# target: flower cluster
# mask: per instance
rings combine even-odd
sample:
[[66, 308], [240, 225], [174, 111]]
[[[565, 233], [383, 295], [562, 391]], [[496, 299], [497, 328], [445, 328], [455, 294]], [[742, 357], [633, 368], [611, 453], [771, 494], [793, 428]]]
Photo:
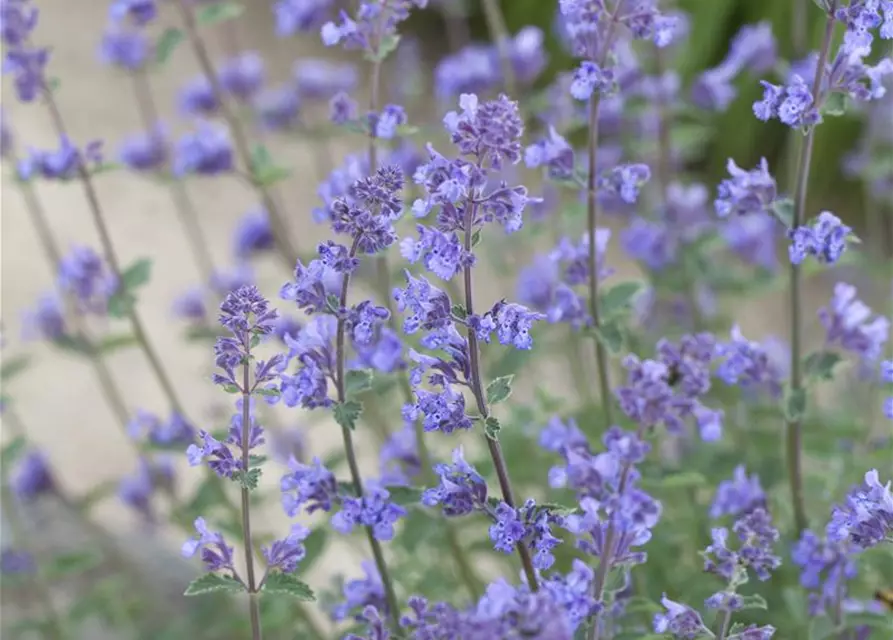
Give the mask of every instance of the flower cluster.
[[826, 330], [826, 339], [828, 344], [836, 344], [867, 362], [873, 362], [879, 357], [885, 344], [890, 338], [890, 320], [878, 314], [872, 318], [872, 310], [863, 302], [857, 298], [857, 291], [854, 286], [841, 282], [835, 285], [830, 305], [819, 310], [819, 318]]
[[827, 211], [822, 211], [811, 226], [805, 225], [788, 231], [791, 242], [789, 249], [789, 256], [792, 264], [800, 264], [808, 255], [812, 255], [820, 262], [827, 264], [833, 264], [838, 261], [846, 249], [848, 239], [852, 229], [841, 222], [839, 218]]

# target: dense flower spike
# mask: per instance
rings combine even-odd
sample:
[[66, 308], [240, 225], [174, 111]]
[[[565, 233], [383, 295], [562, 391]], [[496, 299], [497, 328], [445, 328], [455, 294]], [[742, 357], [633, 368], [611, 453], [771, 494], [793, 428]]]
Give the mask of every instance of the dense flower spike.
[[781, 372], [762, 344], [748, 340], [742, 333], [739, 326], [735, 325], [731, 331], [731, 340], [727, 343], [721, 343], [717, 345], [717, 356], [724, 359], [716, 370], [716, 375], [728, 385], [739, 385], [746, 389], [765, 390], [777, 398], [781, 392]]
[[844, 505], [834, 507], [828, 529], [828, 536], [831, 541], [839, 542], [847, 539], [855, 549], [863, 550], [876, 546], [884, 541], [893, 542], [893, 497], [890, 480], [884, 486], [880, 483], [878, 471], [873, 469], [867, 472], [864, 477], [864, 483], [847, 495]]
[[394, 525], [402, 517], [406, 516], [408, 512], [402, 507], [390, 501], [390, 493], [384, 487], [367, 487], [362, 497], [343, 497], [341, 509], [332, 519], [332, 526], [341, 533], [348, 534], [357, 526], [369, 527], [376, 539], [383, 541], [391, 540], [394, 536]]
[[429, 0], [363, 0], [353, 18], [343, 10], [340, 15], [340, 23], [328, 22], [322, 26], [321, 33], [323, 43], [328, 47], [342, 43], [348, 49], [358, 49], [373, 52], [377, 51], [387, 39], [395, 37], [398, 24], [407, 19], [412, 7], [424, 8]]
[[763, 214], [769, 213], [771, 207], [777, 196], [776, 182], [769, 172], [767, 160], [763, 159], [758, 167], [749, 171], [739, 168], [733, 160], [729, 158], [727, 168], [731, 178], [725, 180], [719, 185], [715, 208], [719, 216]]
[[852, 229], [841, 222], [839, 218], [827, 211], [822, 211], [811, 226], [802, 226], [788, 231], [791, 242], [789, 249], [789, 256], [792, 263], [799, 264], [809, 255], [814, 256], [820, 262], [827, 264], [833, 264], [838, 261], [847, 247], [847, 240]]
[[735, 469], [733, 478], [720, 483], [709, 512], [710, 518], [718, 518], [724, 515], [738, 516], [751, 511], [756, 508], [765, 506], [766, 498], [759, 479], [757, 475], [747, 476], [746, 470], [743, 465], [739, 465]]

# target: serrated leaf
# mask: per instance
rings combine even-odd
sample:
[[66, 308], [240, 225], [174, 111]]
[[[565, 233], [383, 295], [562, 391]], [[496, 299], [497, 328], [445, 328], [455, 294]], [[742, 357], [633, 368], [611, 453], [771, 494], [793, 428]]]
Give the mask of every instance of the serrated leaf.
[[0, 456], [0, 464], [4, 469], [8, 469], [9, 465], [15, 463], [24, 452], [27, 447], [27, 440], [23, 435], [17, 435], [10, 442], [3, 446]]
[[742, 604], [741, 609], [762, 609], [764, 610], [768, 608], [766, 600], [758, 594], [753, 594], [751, 595], [744, 595], [740, 596], [742, 599]]
[[85, 551], [80, 551], [76, 552], [66, 553], [56, 555], [47, 563], [46, 570], [47, 578], [59, 578], [84, 573], [99, 566], [102, 561], [101, 554]]
[[14, 357], [4, 357], [0, 363], [0, 381], [7, 382], [26, 370], [30, 362], [30, 356], [22, 354]]
[[373, 373], [371, 369], [357, 369], [348, 371], [345, 375], [345, 392], [347, 397], [351, 397], [371, 389], [373, 378]]
[[185, 596], [193, 596], [216, 592], [226, 592], [233, 593], [244, 592], [245, 590], [241, 583], [231, 577], [213, 573], [207, 573], [196, 579], [190, 583], [184, 593]]
[[482, 238], [482, 233], [480, 228], [473, 233], [471, 243], [472, 248], [476, 247], [480, 242]]
[[489, 383], [486, 390], [487, 403], [491, 405], [496, 404], [504, 401], [510, 397], [512, 390], [512, 383], [514, 376], [513, 374], [496, 378]]
[[184, 35], [181, 30], [173, 27], [168, 27], [162, 34], [158, 40], [155, 47], [155, 58], [156, 64], [161, 65], [166, 64], [173, 52], [184, 39]]
[[643, 283], [639, 281], [626, 281], [618, 284], [612, 287], [599, 296], [601, 314], [604, 319], [608, 320], [629, 310], [635, 298], [643, 288]]
[[351, 430], [355, 429], [356, 423], [362, 412], [362, 404], [353, 400], [349, 400], [345, 402], [335, 404], [333, 413], [336, 421], [340, 426]]
[[274, 572], [267, 575], [261, 591], [263, 594], [288, 595], [293, 597], [301, 601], [312, 602], [316, 600], [315, 595], [310, 587], [293, 575], [279, 572]]
[[196, 21], [199, 26], [210, 26], [234, 19], [240, 16], [244, 10], [244, 6], [235, 2], [228, 2], [220, 1], [203, 7], [196, 12]]
[[593, 327], [592, 330], [597, 340], [613, 355], [617, 354], [622, 350], [624, 340], [623, 331], [619, 323], [613, 321], [609, 321], [597, 327]]
[[788, 389], [785, 396], [784, 413], [786, 419], [790, 422], [798, 422], [804, 417], [806, 408], [806, 393], [804, 389]]
[[454, 304], [451, 309], [451, 313], [459, 319], [464, 320], [467, 318], [467, 311], [463, 305], [458, 304]]
[[498, 435], [501, 430], [501, 426], [498, 420], [494, 416], [489, 416], [485, 421], [484, 429], [487, 437], [493, 440], [498, 440]]
[[233, 384], [227, 384], [223, 386], [224, 391], [228, 393], [233, 394], [241, 393], [241, 389], [237, 385]]
[[125, 334], [116, 334], [104, 337], [100, 342], [98, 346], [99, 352], [105, 354], [112, 353], [118, 350], [136, 345], [138, 342], [136, 338], [133, 334], [127, 333]]
[[804, 361], [804, 373], [806, 377], [818, 381], [827, 381], [834, 379], [834, 370], [836, 366], [842, 362], [842, 357], [835, 352], [822, 350], [810, 354]]
[[838, 117], [844, 115], [846, 112], [848, 100], [846, 94], [837, 92], [828, 94], [821, 109], [822, 114], [834, 117]]
[[240, 471], [233, 473], [232, 478], [234, 481], [238, 482], [243, 489], [254, 490], [258, 487], [259, 481], [262, 474], [262, 469], [258, 468], [252, 468], [247, 471]]
[[792, 227], [794, 215], [794, 201], [790, 198], [781, 198], [774, 201], [770, 209], [771, 214], [788, 229]]
[[152, 267], [152, 260], [148, 258], [140, 258], [124, 270], [121, 275], [121, 286], [130, 292], [146, 284], [150, 280]]
[[122, 289], [117, 292], [109, 298], [107, 307], [108, 315], [114, 318], [125, 318], [130, 314], [136, 302], [136, 298], [127, 291]]

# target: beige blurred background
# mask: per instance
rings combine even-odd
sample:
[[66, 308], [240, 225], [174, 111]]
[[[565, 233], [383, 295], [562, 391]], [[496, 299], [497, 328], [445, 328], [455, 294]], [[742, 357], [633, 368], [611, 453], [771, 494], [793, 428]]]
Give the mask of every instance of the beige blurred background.
[[[27, 352], [34, 357], [30, 370], [6, 388], [34, 441], [44, 447], [61, 482], [72, 495], [83, 494], [100, 482], [115, 481], [134, 470], [135, 457], [122, 430], [103, 401], [88, 364], [37, 343], [21, 343], [21, 311], [54, 282], [17, 189], [7, 178], [10, 167], [4, 167], [2, 200], [2, 314], [7, 340], [5, 356]], [[221, 395], [207, 378], [213, 360], [209, 347], [183, 343], [181, 325], [170, 316], [172, 298], [200, 280], [166, 188], [123, 173], [111, 172], [96, 181], [116, 245], [124, 264], [144, 255], [154, 258], [152, 280], [142, 292], [138, 307], [150, 334], [198, 427], [208, 418], [207, 407]], [[101, 0], [40, 0], [41, 20], [35, 38], [53, 45], [51, 74], [62, 79], [58, 98], [72, 135], [78, 144], [97, 137], [106, 141], [109, 155], [123, 135], [140, 129], [131, 82], [123, 73], [99, 64], [96, 50], [106, 18], [107, 3]], [[293, 177], [277, 187], [295, 240], [304, 251], [325, 235], [325, 228], [312, 223], [310, 212], [317, 202], [315, 189], [321, 170], [313, 151], [300, 141], [269, 142], [276, 159], [294, 168]], [[231, 236], [237, 218], [257, 204], [256, 196], [235, 179], [190, 180], [188, 189], [200, 208], [201, 224], [218, 266], [230, 265]], [[282, 40], [273, 37], [269, 2], [247, 2], [248, 11], [237, 23], [236, 40], [245, 48], [263, 52], [271, 83], [286, 79], [295, 60], [302, 56], [332, 56], [314, 38]], [[54, 232], [63, 248], [79, 242], [99, 247], [80, 184], [57, 185], [41, 183], [37, 192], [51, 219]], [[115, 355], [109, 362], [131, 408], [165, 412], [165, 401], [141, 353], [133, 348]], [[42, 105], [20, 105], [4, 84], [3, 105], [19, 146], [53, 147], [56, 140]], [[174, 111], [176, 88], [199, 72], [188, 46], [178, 48], [166, 70], [152, 78], [156, 97], [169, 123], [182, 123]], [[781, 294], [736, 311], [749, 337], [759, 339], [785, 325]], [[96, 519], [116, 536], [149, 535], [137, 517], [113, 499], [97, 505]], [[256, 264], [261, 291], [273, 299], [288, 275], [278, 261], [270, 256]], [[312, 452], [322, 454], [341, 446], [339, 430], [322, 421], [308, 430]], [[319, 578], [341, 570], [359, 573], [356, 559], [365, 549], [349, 555], [332, 549], [326, 562], [318, 564], [314, 572]], [[561, 365], [553, 362], [538, 370], [534, 385], [549, 379], [552, 392], [563, 393], [570, 385]], [[285, 517], [277, 507], [265, 512], [255, 528], [264, 531], [284, 531]], [[811, 305], [819, 306], [831, 292], [828, 283], [812, 282]], [[182, 541], [181, 533], [165, 530], [156, 533], [175, 554]], [[279, 422], [291, 426], [307, 424], [300, 410], [279, 413]], [[374, 462], [373, 447], [362, 430], [358, 436], [368, 470]], [[488, 303], [498, 296], [492, 277], [477, 292]], [[336, 158], [363, 143], [355, 138], [336, 142]], [[183, 465], [183, 483], [199, 480], [200, 473]], [[615, 242], [611, 262], [627, 272], [633, 269], [618, 256]], [[279, 470], [269, 469], [265, 481], [272, 489], [278, 482]], [[814, 314], [806, 313], [811, 336], [819, 329]], [[215, 34], [213, 43], [218, 53], [224, 47], [224, 34]], [[162, 20], [170, 23], [174, 17], [168, 10]]]

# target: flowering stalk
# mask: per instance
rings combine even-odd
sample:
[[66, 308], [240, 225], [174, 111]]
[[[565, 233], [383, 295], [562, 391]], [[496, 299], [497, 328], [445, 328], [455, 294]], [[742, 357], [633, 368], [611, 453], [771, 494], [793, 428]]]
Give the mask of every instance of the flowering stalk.
[[237, 153], [249, 174], [248, 177], [268, 214], [279, 256], [286, 262], [287, 269], [292, 269], [298, 259], [298, 251], [291, 241], [285, 220], [273, 195], [269, 189], [258, 181], [254, 174], [254, 165], [248, 136], [235, 114], [228, 105], [225, 94], [216, 73], [207, 48], [199, 33], [191, 4], [186, 0], [178, 0], [176, 4], [180, 13], [185, 30], [203, 73], [208, 81], [223, 118], [231, 132]]
[[[241, 512], [242, 534], [246, 563], [247, 588], [249, 599], [249, 610], [253, 640], [260, 640], [262, 636], [260, 619], [258, 594], [259, 586], [256, 582], [250, 516], [250, 493], [248, 487], [244, 482], [241, 488]], [[251, 400], [252, 390], [250, 376], [251, 348], [251, 339], [245, 343], [245, 356], [242, 366], [242, 417], [241, 434], [242, 468], [246, 473], [250, 466], [251, 407]]]
[[[77, 162], [77, 172], [83, 186], [96, 229], [99, 235], [105, 259], [113, 275], [120, 284], [122, 271], [96, 190], [87, 166], [84, 162]], [[172, 382], [168, 376], [156, 351], [150, 341], [135, 306], [131, 304], [126, 306], [125, 312], [136, 340], [145, 355], [173, 410], [183, 416], [183, 406]], [[67, 139], [67, 128], [50, 89], [45, 87], [43, 92], [57, 135]]]
[[[371, 548], [376, 566], [383, 585], [391, 619], [395, 629], [400, 627], [399, 607], [390, 575], [379, 540], [375, 537], [372, 527], [367, 525], [364, 529]], [[335, 380], [338, 403], [344, 403], [346, 399], [345, 360], [346, 356], [345, 339], [345, 319], [339, 314], [336, 327], [336, 369]], [[343, 444], [356, 496], [361, 499], [364, 495], [362, 479], [357, 460], [351, 429], [345, 424], [341, 425]], [[350, 270], [343, 274], [339, 298], [339, 308], [343, 309], [347, 308], [347, 299], [350, 282]], [[349, 260], [355, 259], [362, 235], [358, 235], [354, 240], [349, 250]]]
[[[490, 415], [483, 384], [480, 360], [480, 352], [476, 333], [472, 326], [466, 325], [466, 331], [470, 363], [470, 384], [481, 420], [485, 422]], [[508, 506], [515, 510], [515, 501], [506, 463], [498, 439], [486, 436], [487, 445], [495, 468], [503, 499]], [[472, 249], [473, 226], [477, 211], [477, 202], [480, 198], [473, 189], [466, 206], [464, 238], [464, 249], [469, 255]], [[538, 580], [528, 548], [520, 543], [517, 548], [528, 583], [532, 591], [536, 592], [539, 588]], [[463, 269], [465, 305], [468, 318], [474, 315], [473, 294], [472, 264], [466, 264]]]
[[[790, 373], [790, 394], [803, 394], [802, 364], [801, 271], [799, 262], [791, 261], [789, 276], [790, 281], [789, 302], [791, 348]], [[808, 528], [803, 492], [801, 451], [802, 447], [802, 422], [797, 418], [787, 420], [787, 468], [794, 512], [795, 527], [799, 533]], [[807, 200], [809, 173], [814, 142], [815, 126], [811, 126], [801, 143], [796, 172], [792, 229], [799, 229], [804, 223]], [[835, 21], [834, 14], [838, 2], [834, 0], [828, 10], [827, 20], [812, 87], [813, 106], [820, 104], [820, 95], [825, 67], [828, 59]]]
[[[170, 184], [170, 191], [174, 202], [174, 206], [187, 237], [199, 273], [203, 281], [207, 283], [211, 281], [215, 272], [214, 265], [209, 249], [210, 244], [207, 240], [200, 225], [196, 208], [190, 197], [185, 184], [179, 180], [172, 180]], [[136, 100], [144, 127], [147, 131], [151, 131], [159, 122], [158, 111], [152, 91], [146, 69], [141, 68], [133, 73], [133, 77]]]
[[[105, 398], [120, 425], [125, 426], [130, 416], [125, 402], [120, 391], [117, 387], [100, 351], [96, 347], [96, 341], [92, 338], [76, 313], [71, 313], [69, 318], [77, 341], [88, 349], [88, 358], [92, 366]], [[57, 273], [63, 257], [55, 240], [42, 204], [28, 181], [17, 181], [27, 209], [34, 224], [41, 245], [54, 273]]]
[[498, 0], [483, 0], [483, 5], [486, 21], [491, 38], [496, 42], [506, 92], [511, 95], [516, 95], [516, 82], [510, 54], [511, 37], [502, 12]]

